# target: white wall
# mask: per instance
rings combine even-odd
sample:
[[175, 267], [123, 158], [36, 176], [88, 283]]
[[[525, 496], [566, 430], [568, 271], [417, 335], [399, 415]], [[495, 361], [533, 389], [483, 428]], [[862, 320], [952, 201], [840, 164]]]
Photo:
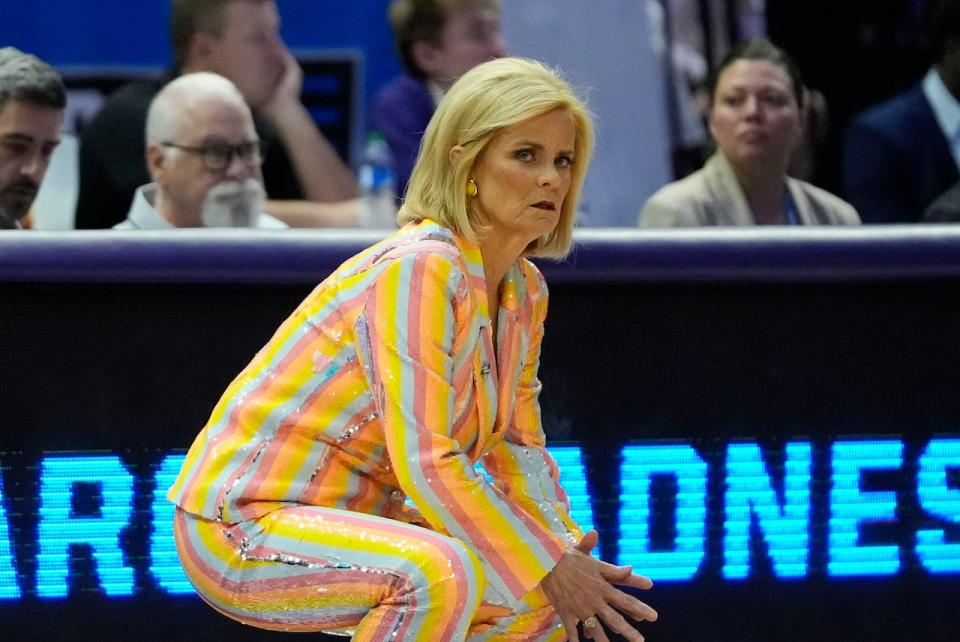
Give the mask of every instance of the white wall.
[[69, 230], [74, 228], [74, 213], [78, 197], [79, 183], [79, 141], [74, 135], [61, 133], [61, 142], [54, 150], [51, 160], [32, 208], [34, 215], [33, 228], [39, 230]]
[[645, 0], [503, 0], [502, 5], [504, 34], [510, 54], [536, 58], [561, 69], [580, 94], [586, 98], [596, 117], [598, 144], [588, 179], [581, 224], [591, 226], [635, 226], [640, 207], [654, 191], [671, 180], [668, 122], [666, 112], [662, 59], [654, 50]]

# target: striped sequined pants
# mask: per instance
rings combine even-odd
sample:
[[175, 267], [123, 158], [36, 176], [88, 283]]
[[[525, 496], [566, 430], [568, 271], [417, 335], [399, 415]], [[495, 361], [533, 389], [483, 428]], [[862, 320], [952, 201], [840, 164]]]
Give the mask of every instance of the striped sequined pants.
[[538, 588], [510, 609], [484, 600], [485, 570], [479, 559], [458, 540], [418, 526], [366, 514], [320, 507], [301, 506], [280, 508], [256, 520], [230, 525], [204, 519], [177, 509], [174, 529], [179, 554], [186, 574], [202, 598], [221, 613], [249, 625], [281, 631], [321, 631], [352, 634], [355, 641], [408, 640], [436, 641], [549, 641], [565, 639], [558, 617]]

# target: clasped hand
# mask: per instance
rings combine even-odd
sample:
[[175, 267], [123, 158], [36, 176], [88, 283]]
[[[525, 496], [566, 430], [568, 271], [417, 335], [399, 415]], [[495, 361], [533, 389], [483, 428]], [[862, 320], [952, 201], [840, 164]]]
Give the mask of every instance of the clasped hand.
[[[598, 533], [592, 530], [574, 547], [568, 550], [552, 570], [541, 582], [541, 586], [558, 615], [566, 631], [568, 642], [580, 642], [576, 624], [589, 620], [592, 615], [603, 622], [608, 628], [632, 642], [643, 642], [644, 638], [626, 618], [638, 621], [655, 621], [659, 615], [650, 606], [619, 589], [616, 585], [630, 586], [648, 590], [653, 584], [648, 578], [633, 574], [631, 566], [617, 566], [598, 560], [589, 554], [598, 542]], [[602, 626], [596, 625], [592, 627], [584, 627], [584, 637], [601, 642], [610, 642]]]

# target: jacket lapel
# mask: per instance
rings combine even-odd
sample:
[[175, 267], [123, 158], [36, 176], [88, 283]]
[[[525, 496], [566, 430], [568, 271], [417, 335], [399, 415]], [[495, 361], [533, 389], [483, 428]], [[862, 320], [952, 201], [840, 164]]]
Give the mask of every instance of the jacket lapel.
[[[526, 285], [519, 261], [508, 269], [501, 287], [499, 307], [496, 302], [487, 302], [486, 287], [481, 254], [478, 246], [456, 234], [454, 240], [462, 253], [478, 308], [476, 330], [478, 334], [474, 360], [474, 381], [479, 423], [477, 438], [472, 455], [476, 458], [490, 450], [502, 440], [514, 410], [514, 400], [529, 343], [529, 336], [524, 324], [532, 314], [532, 308], [526, 303]], [[497, 316], [498, 335], [495, 349], [490, 320], [495, 313]]]
[[487, 323], [481, 323], [479, 327], [478, 345], [474, 353], [474, 376], [475, 396], [478, 414], [478, 432], [474, 448], [473, 458], [477, 459], [488, 449], [487, 444], [493, 431], [498, 408], [498, 376], [492, 338], [491, 326]]
[[705, 167], [707, 181], [709, 189], [713, 196], [716, 218], [720, 224], [743, 226], [751, 226], [755, 224], [749, 205], [731, 166], [723, 154], [718, 150], [708, 161]]
[[514, 265], [507, 271], [501, 291], [500, 308], [494, 313], [498, 314], [498, 337], [496, 347], [496, 358], [492, 358], [494, 351], [490, 326], [484, 324], [481, 328], [481, 342], [475, 367], [475, 377], [480, 426], [475, 455], [478, 457], [494, 448], [504, 437], [513, 413], [515, 396], [529, 343], [529, 336], [524, 326], [524, 315], [529, 316], [533, 312], [521, 306], [525, 299], [525, 284], [519, 265]]
[[498, 379], [497, 364], [492, 333], [491, 315], [497, 310], [491, 310], [487, 301], [486, 284], [480, 247], [459, 235], [454, 235], [454, 240], [461, 252], [476, 309], [472, 331], [476, 333], [476, 346], [474, 350], [473, 381], [478, 418], [477, 435], [470, 456], [475, 460], [488, 449], [486, 444], [494, 430], [498, 407]]
[[802, 188], [799, 182], [795, 179], [787, 177], [787, 187], [797, 212], [801, 225], [816, 225], [821, 223], [818, 219], [809, 198]]
[[507, 429], [513, 413], [517, 387], [529, 343], [529, 337], [524, 325], [524, 316], [531, 313], [522, 305], [526, 300], [526, 285], [519, 264], [515, 264], [507, 271], [501, 291], [501, 306], [499, 310], [498, 325], [499, 336], [497, 345], [498, 351], [497, 359], [499, 384], [498, 389], [499, 402], [494, 433], [494, 438], [501, 438]]

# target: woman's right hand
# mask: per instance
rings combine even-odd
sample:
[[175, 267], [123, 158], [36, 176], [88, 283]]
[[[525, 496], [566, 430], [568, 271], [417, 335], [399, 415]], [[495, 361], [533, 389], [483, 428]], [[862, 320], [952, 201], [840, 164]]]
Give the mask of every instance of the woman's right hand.
[[[577, 624], [594, 616], [612, 630], [632, 642], [643, 642], [644, 638], [624, 616], [636, 621], [655, 621], [658, 615], [653, 608], [614, 586], [619, 584], [644, 589], [650, 588], [653, 584], [648, 578], [633, 574], [631, 566], [617, 566], [598, 560], [589, 554], [598, 542], [598, 533], [592, 530], [573, 548], [569, 549], [540, 584], [559, 617], [566, 631], [568, 642], [579, 642]], [[600, 642], [610, 642], [599, 622], [594, 628], [584, 628], [584, 637]]]

